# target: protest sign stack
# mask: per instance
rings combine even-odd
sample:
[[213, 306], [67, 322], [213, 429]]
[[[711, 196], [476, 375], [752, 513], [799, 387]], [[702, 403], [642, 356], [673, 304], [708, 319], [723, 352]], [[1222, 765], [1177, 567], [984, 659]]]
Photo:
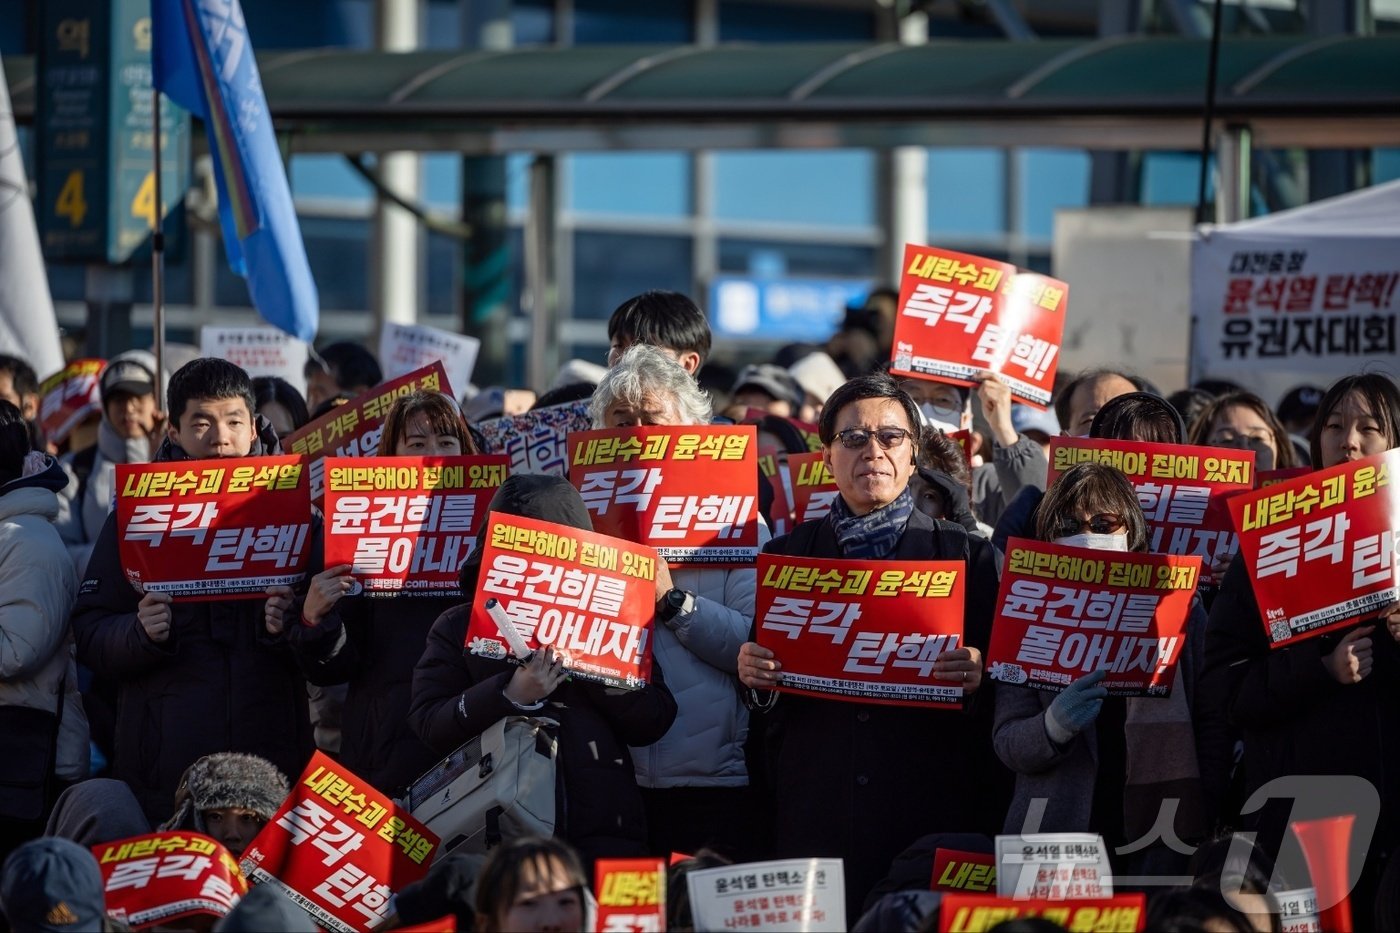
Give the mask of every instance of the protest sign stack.
[[169, 830], [92, 846], [92, 851], [101, 869], [107, 915], [133, 928], [157, 925], [173, 929], [176, 922], [199, 916], [223, 917], [249, 889], [248, 881], [227, 849], [215, 840], [200, 833]]
[[87, 358], [75, 360], [43, 381], [38, 389], [40, 397], [39, 422], [46, 438], [55, 443], [61, 443], [75, 427], [92, 414], [101, 412], [102, 406], [100, 378], [107, 365], [104, 360]]

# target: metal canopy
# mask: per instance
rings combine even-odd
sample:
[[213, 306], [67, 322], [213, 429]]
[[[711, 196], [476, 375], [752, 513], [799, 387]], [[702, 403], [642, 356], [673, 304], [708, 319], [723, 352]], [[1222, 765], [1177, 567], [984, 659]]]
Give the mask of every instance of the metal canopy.
[[[1198, 144], [1208, 42], [1174, 37], [1120, 36], [1097, 40], [939, 41], [925, 45], [855, 44], [535, 47], [509, 51], [381, 53], [327, 49], [259, 54], [263, 81], [276, 126], [299, 152], [360, 152], [370, 150], [458, 151], [485, 154], [519, 151], [554, 152], [577, 150], [884, 147], [898, 145], [1061, 145], [1100, 149], [1195, 148]], [[1256, 147], [1362, 148], [1400, 145], [1400, 36], [1229, 39], [1222, 43], [1217, 114], [1221, 124], [1249, 124]], [[32, 59], [8, 57], [4, 64], [19, 120], [32, 121], [35, 91]]]

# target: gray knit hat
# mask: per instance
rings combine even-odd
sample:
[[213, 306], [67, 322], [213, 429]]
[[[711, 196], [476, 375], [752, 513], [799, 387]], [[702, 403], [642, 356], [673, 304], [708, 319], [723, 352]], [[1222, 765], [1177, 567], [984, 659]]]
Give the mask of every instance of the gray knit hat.
[[266, 759], [251, 754], [224, 752], [204, 756], [187, 769], [176, 792], [174, 816], [160, 827], [164, 830], [193, 828], [205, 832], [202, 813], [210, 809], [237, 808], [249, 810], [270, 821], [289, 793], [289, 782], [279, 769]]

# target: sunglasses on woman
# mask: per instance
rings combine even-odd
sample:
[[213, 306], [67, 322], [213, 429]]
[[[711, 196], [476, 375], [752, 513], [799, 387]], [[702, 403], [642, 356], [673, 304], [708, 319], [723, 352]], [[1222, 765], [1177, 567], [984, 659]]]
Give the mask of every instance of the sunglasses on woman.
[[1127, 522], [1122, 516], [1112, 513], [1099, 513], [1086, 520], [1071, 518], [1062, 519], [1056, 527], [1055, 538], [1062, 538], [1071, 537], [1083, 532], [1101, 535], [1116, 534], [1126, 528]]
[[901, 444], [912, 435], [908, 430], [893, 428], [883, 428], [873, 431], [866, 430], [861, 428], [851, 428], [836, 433], [834, 438], [846, 448], [855, 450], [865, 448], [873, 437], [882, 449], [888, 450]]

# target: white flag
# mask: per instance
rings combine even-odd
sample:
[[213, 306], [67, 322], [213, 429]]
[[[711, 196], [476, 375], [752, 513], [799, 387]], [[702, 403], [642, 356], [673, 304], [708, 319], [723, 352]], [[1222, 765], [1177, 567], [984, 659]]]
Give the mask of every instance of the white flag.
[[3, 67], [0, 62], [0, 352], [17, 356], [28, 361], [41, 379], [60, 370], [64, 364], [58, 328], [47, 278]]

